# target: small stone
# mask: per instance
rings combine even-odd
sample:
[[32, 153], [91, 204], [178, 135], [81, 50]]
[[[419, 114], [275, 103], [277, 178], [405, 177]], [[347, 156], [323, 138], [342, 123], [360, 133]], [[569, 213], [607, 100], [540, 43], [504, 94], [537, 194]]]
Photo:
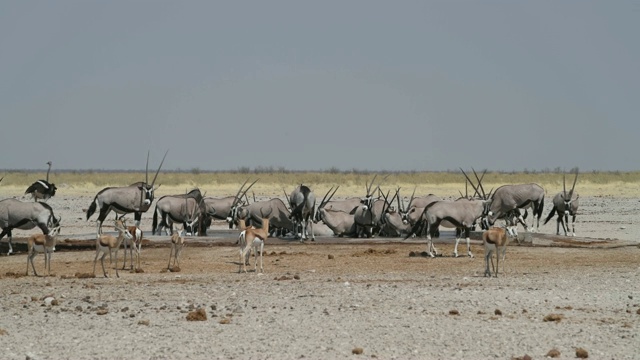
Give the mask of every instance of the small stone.
[[458, 310], [454, 309], [453, 310], [449, 310], [449, 315], [460, 315]]
[[108, 313], [108, 309], [104, 308], [99, 308], [96, 313], [98, 315], [104, 315]]
[[364, 350], [360, 347], [357, 347], [352, 350], [352, 354], [354, 354], [358, 355], [362, 354]]
[[589, 357], [588, 352], [588, 351], [582, 348], [577, 348], [576, 351], [576, 357], [583, 359], [587, 358]]
[[551, 349], [546, 355], [546, 357], [555, 358], [560, 357], [561, 354], [560, 351], [554, 348], [555, 349]]
[[207, 316], [206, 312], [203, 308], [199, 308], [195, 311], [189, 312], [186, 318], [188, 322], [189, 321], [203, 321], [207, 320]]
[[501, 316], [502, 314], [501, 310], [497, 309], [495, 309], [494, 314], [498, 316]]
[[332, 260], [333, 258], [334, 260], [334, 255], [330, 254], [328, 255], [328, 259]]
[[138, 321], [138, 325], [142, 325], [149, 326], [150, 324], [150, 320], [146, 319], [142, 320], [140, 320]]

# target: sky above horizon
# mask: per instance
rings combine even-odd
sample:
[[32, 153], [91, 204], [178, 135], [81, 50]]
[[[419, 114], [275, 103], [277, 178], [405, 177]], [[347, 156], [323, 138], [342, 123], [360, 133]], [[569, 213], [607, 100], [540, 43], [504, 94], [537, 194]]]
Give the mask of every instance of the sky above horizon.
[[640, 1], [321, 1], [131, 1], [63, 0], [59, 1], [0, 1], [0, 133], [1, 169], [45, 169], [50, 159], [54, 169], [144, 169], [149, 150], [151, 168], [155, 169], [168, 148], [164, 169], [234, 170], [239, 168], [282, 167], [291, 170], [344, 170], [435, 171], [470, 167], [504, 171], [563, 169], [632, 171], [640, 169], [636, 155], [640, 153], [638, 104], [640, 97]]

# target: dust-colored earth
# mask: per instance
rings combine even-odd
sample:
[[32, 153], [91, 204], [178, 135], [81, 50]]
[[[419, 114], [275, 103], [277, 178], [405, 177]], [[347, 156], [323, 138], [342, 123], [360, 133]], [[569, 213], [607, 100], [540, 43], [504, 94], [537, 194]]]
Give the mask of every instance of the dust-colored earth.
[[[640, 250], [638, 244], [640, 203], [634, 198], [592, 196], [583, 198], [576, 228], [579, 237], [576, 242], [535, 242], [526, 246], [509, 246], [499, 278], [484, 278], [483, 248], [477, 241], [471, 246], [476, 258], [452, 258], [453, 246], [446, 233], [437, 245], [444, 256], [431, 259], [419, 255], [425, 248], [424, 239], [376, 239], [372, 241], [338, 241], [326, 236], [304, 244], [288, 239], [266, 242], [263, 274], [253, 273], [253, 258], [249, 273], [239, 273], [239, 252], [234, 237], [219, 224], [209, 233], [222, 235], [211, 239], [189, 238], [181, 258], [180, 272], [166, 272], [170, 254], [164, 238], [145, 235], [141, 272], [109, 270], [111, 278], [103, 278], [99, 262], [96, 278], [84, 277], [93, 272], [94, 250], [65, 251], [61, 245], [53, 256], [51, 277], [24, 276], [28, 262], [24, 253], [0, 257], [0, 337], [3, 359], [185, 358], [196, 359], [297, 359], [372, 358], [386, 359], [513, 358], [528, 356], [538, 360], [556, 349], [560, 358], [576, 358], [576, 349], [583, 348], [592, 359], [639, 359], [640, 353]], [[50, 203], [65, 225], [59, 241], [80, 239], [95, 231], [95, 223], [84, 220], [82, 211], [91, 201], [89, 195], [50, 199]], [[544, 233], [555, 233], [555, 220], [539, 229]], [[44, 274], [42, 255], [37, 256], [35, 269]], [[144, 215], [142, 228], [150, 229], [150, 213]], [[204, 314], [195, 310], [204, 309], [205, 321], [188, 321]], [[14, 233], [15, 239], [35, 232]], [[320, 234], [327, 234], [326, 228], [317, 227]]]

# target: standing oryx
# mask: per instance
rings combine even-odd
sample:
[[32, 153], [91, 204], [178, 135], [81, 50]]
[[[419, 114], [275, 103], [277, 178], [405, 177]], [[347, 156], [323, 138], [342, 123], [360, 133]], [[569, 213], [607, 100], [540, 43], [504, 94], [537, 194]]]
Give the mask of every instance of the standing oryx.
[[[344, 201], [332, 202], [331, 199], [340, 186], [338, 186], [333, 191], [333, 187], [327, 192], [318, 206], [314, 220], [315, 223], [322, 221], [333, 231], [336, 236], [356, 236], [356, 226], [354, 220], [354, 214], [360, 204], [360, 199], [356, 197], [357, 203], [353, 202], [349, 204], [345, 203]], [[336, 203], [340, 205], [335, 207], [328, 206], [332, 203]], [[347, 211], [338, 210], [344, 207]], [[341, 207], [346, 204], [348, 206]]]
[[[307, 227], [308, 225], [311, 229], [311, 240], [315, 242], [315, 237], [313, 229], [313, 224], [312, 220], [315, 216], [316, 197], [309, 187], [301, 184], [295, 188], [287, 198], [291, 211], [291, 217], [294, 223], [294, 232], [296, 239], [304, 240], [308, 238]], [[287, 195], [285, 191], [285, 196]]]
[[40, 199], [46, 200], [54, 196], [56, 192], [57, 188], [54, 184], [49, 182], [49, 176], [52, 164], [52, 161], [47, 161], [48, 168], [46, 178], [46, 180], [39, 180], [30, 185], [25, 192], [25, 194], [31, 194], [34, 201], [38, 201]]
[[[248, 191], [259, 179], [257, 179], [250, 184], [246, 189], [244, 188], [248, 181], [248, 178], [241, 186], [235, 196], [230, 198], [230, 204], [228, 201], [229, 197], [213, 202], [212, 206], [205, 205], [206, 209], [205, 211], [213, 216], [224, 219], [223, 217], [226, 213], [226, 219], [229, 224], [229, 229], [232, 229], [235, 223], [237, 226], [237, 212], [239, 207], [249, 205], [241, 201]], [[207, 204], [207, 200], [205, 198], [205, 204]]]
[[[520, 209], [525, 209], [530, 206], [532, 209], [532, 228], [534, 225], [537, 232], [544, 205], [545, 190], [539, 185], [534, 183], [510, 185], [504, 185], [497, 188], [493, 193], [485, 194], [481, 181], [473, 170], [478, 182], [478, 187], [474, 187], [476, 193], [481, 194], [484, 199], [487, 199], [487, 207], [484, 214], [483, 227], [487, 229], [494, 224], [496, 220], [505, 218], [506, 216], [515, 214], [511, 210]], [[524, 225], [526, 231], [528, 231], [528, 227], [521, 214], [517, 220]], [[473, 187], [473, 182], [469, 178], [463, 170], [464, 175]]]
[[369, 196], [363, 200], [363, 205], [356, 209], [354, 215], [354, 219], [359, 237], [361, 235], [368, 238], [378, 234], [384, 224], [384, 214], [394, 200], [388, 201], [388, 193], [385, 197], [383, 193], [383, 199], [372, 200], [370, 196]]
[[244, 219], [246, 224], [262, 224], [262, 213], [269, 213], [269, 224], [275, 228], [285, 229], [293, 232], [294, 225], [291, 219], [291, 213], [290, 211], [282, 200], [278, 198], [274, 198], [269, 200], [255, 202], [245, 206], [237, 207], [233, 213], [234, 217], [233, 221], [236, 222], [239, 220]]
[[[468, 256], [473, 257], [470, 248], [470, 232], [476, 220], [483, 215], [485, 207], [485, 200], [464, 200], [458, 201], [438, 201], [431, 204], [425, 208], [422, 216], [412, 229], [412, 234], [417, 232], [420, 228], [426, 224], [426, 230], [428, 242], [428, 252], [431, 257], [437, 256], [437, 251], [433, 245], [432, 238], [435, 236], [439, 226], [444, 222], [448, 222], [461, 231], [456, 231], [456, 241], [454, 251], [454, 256], [458, 257], [457, 248], [461, 235], [462, 230], [467, 241]], [[410, 234], [405, 238], [409, 238]]]
[[[196, 188], [185, 194], [177, 195], [166, 195], [161, 197], [156, 203], [152, 224], [152, 234], [156, 235], [160, 235], [163, 229], [167, 232], [167, 235], [173, 235], [173, 223], [182, 223], [186, 236], [191, 236], [196, 233], [198, 229], [197, 225], [203, 211], [203, 196], [200, 190]], [[160, 217], [160, 222], [157, 221]]]
[[108, 187], [102, 190], [96, 195], [87, 211], [86, 216], [87, 221], [93, 215], [97, 208], [99, 208], [99, 214], [97, 224], [97, 233], [102, 235], [102, 224], [111, 210], [115, 211], [118, 214], [125, 214], [133, 212], [136, 223], [134, 224], [139, 227], [142, 214], [150, 208], [154, 198], [155, 182], [168, 152], [167, 150], [157, 171], [151, 184], [148, 183], [148, 165], [149, 155], [147, 158], [146, 175], [145, 182], [137, 182], [128, 186], [120, 187]]
[[0, 228], [2, 228], [0, 235], [0, 241], [6, 234], [8, 237], [8, 243], [9, 247], [8, 254], [13, 253], [12, 244], [12, 229], [30, 230], [38, 226], [44, 235], [50, 234], [50, 229], [59, 227], [60, 223], [60, 218], [55, 218], [52, 208], [48, 204], [40, 202], [23, 202], [10, 198], [0, 201]]
[[553, 199], [553, 207], [543, 224], [545, 224], [557, 213], [557, 230], [556, 234], [560, 236], [560, 231], [559, 228], [561, 223], [566, 237], [569, 226], [569, 216], [572, 215], [572, 235], [575, 236], [575, 221], [579, 205], [579, 196], [577, 192], [574, 192], [576, 183], [579, 174], [576, 172], [573, 185], [570, 191], [567, 194], [566, 187], [566, 180], [563, 174], [563, 191], [555, 195]]

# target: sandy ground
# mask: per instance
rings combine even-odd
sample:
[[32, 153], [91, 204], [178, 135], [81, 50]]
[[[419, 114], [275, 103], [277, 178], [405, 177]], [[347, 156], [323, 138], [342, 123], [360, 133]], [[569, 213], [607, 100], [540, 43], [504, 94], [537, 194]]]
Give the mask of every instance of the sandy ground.
[[[265, 274], [238, 274], [238, 248], [231, 246], [187, 246], [182, 254], [180, 272], [166, 272], [170, 248], [144, 248], [141, 273], [121, 271], [118, 279], [110, 268], [111, 278], [79, 278], [75, 275], [92, 273], [94, 251], [55, 252], [50, 277], [24, 276], [27, 262], [25, 253], [0, 257], [0, 337], [3, 359], [185, 358], [196, 359], [301, 359], [367, 358], [396, 359], [510, 359], [528, 355], [537, 360], [555, 349], [561, 358], [576, 358], [576, 348], [584, 348], [592, 359], [639, 359], [640, 353], [640, 250], [637, 245], [605, 248], [584, 248], [509, 246], [505, 265], [498, 278], [484, 278], [483, 247], [473, 244], [474, 259], [451, 257], [453, 245], [437, 244], [444, 256], [433, 259], [409, 255], [426, 249], [420, 241], [335, 244], [328, 244], [320, 239], [313, 243], [266, 244]], [[640, 228], [637, 222], [640, 205], [637, 198], [589, 196], [582, 199], [576, 230], [579, 236], [614, 239], [637, 244]], [[48, 201], [64, 221], [62, 239], [95, 232], [95, 224], [82, 218], [92, 196], [61, 197]], [[203, 321], [187, 321], [188, 313], [203, 308], [207, 318]], [[546, 233], [555, 233], [555, 220], [540, 229]], [[43, 255], [36, 258], [37, 272], [43, 273]], [[151, 213], [143, 216], [143, 229], [149, 230]], [[34, 232], [15, 233], [16, 237]]]

